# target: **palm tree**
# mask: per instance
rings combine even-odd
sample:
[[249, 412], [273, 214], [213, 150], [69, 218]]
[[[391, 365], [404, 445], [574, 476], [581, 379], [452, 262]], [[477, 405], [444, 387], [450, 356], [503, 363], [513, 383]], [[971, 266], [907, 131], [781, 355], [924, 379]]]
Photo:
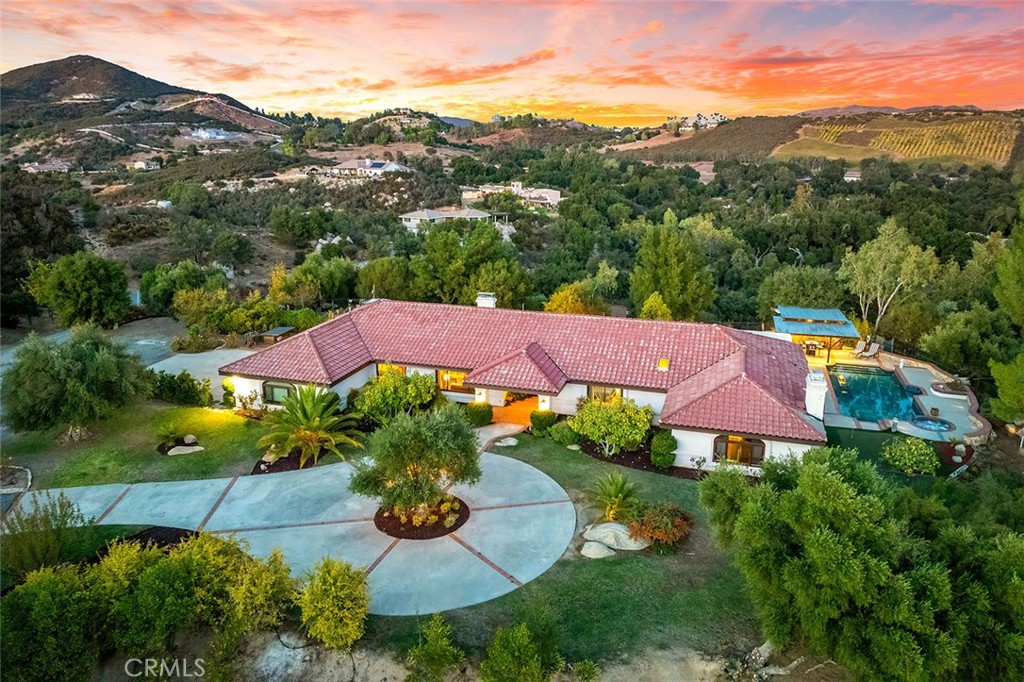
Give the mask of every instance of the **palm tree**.
[[357, 430], [358, 416], [353, 413], [343, 414], [340, 410], [340, 399], [336, 393], [313, 386], [301, 386], [283, 401], [282, 409], [271, 412], [267, 419], [271, 426], [269, 431], [258, 442], [258, 446], [266, 448], [273, 462], [298, 450], [300, 469], [312, 457], [314, 465], [323, 452], [332, 452], [344, 460], [344, 456], [338, 449], [340, 445], [363, 446], [357, 440], [362, 434]]

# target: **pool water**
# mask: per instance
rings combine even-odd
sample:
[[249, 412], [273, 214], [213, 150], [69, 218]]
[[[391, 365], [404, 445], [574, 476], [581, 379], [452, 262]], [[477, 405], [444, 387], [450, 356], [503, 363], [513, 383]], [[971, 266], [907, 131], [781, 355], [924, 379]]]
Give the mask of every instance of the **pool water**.
[[921, 416], [915, 406], [913, 398], [893, 372], [873, 367], [856, 366], [836, 364], [828, 369], [835, 394], [841, 411], [844, 415], [863, 421], [878, 421], [884, 419], [894, 419], [908, 421]]

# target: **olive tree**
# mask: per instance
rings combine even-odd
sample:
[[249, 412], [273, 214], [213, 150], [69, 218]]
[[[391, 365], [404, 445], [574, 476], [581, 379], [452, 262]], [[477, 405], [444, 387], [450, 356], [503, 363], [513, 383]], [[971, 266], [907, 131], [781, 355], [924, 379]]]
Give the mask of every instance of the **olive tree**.
[[401, 512], [440, 503], [444, 495], [445, 486], [450, 483], [476, 483], [481, 476], [476, 435], [462, 409], [456, 404], [448, 404], [436, 410], [412, 415], [404, 413], [397, 415], [390, 423], [373, 433], [368, 440], [368, 449], [372, 454], [372, 464], [361, 466], [351, 480], [349, 489], [358, 494], [379, 499], [383, 509], [397, 509]]

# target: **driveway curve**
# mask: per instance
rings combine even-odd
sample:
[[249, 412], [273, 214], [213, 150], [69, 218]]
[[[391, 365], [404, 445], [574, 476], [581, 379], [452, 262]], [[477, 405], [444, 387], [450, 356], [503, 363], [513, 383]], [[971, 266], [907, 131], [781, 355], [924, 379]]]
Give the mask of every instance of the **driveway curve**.
[[295, 576], [303, 574], [325, 555], [367, 568], [371, 596], [370, 613], [404, 617], [465, 607], [499, 597], [540, 576], [562, 555], [572, 539], [576, 523], [575, 510], [567, 493], [545, 473], [517, 460], [486, 452], [481, 455], [482, 480], [474, 486], [455, 485], [451, 492], [466, 501], [471, 509], [470, 520], [455, 533], [433, 540], [399, 540], [379, 532], [372, 522], [377, 503], [349, 492], [347, 483], [355, 470], [351, 464], [341, 463], [292, 472], [220, 479], [92, 486], [34, 491], [20, 501], [29, 506], [31, 497], [64, 494], [78, 506], [82, 514], [100, 524], [149, 524], [202, 530], [245, 539], [254, 555], [263, 556], [280, 547]]

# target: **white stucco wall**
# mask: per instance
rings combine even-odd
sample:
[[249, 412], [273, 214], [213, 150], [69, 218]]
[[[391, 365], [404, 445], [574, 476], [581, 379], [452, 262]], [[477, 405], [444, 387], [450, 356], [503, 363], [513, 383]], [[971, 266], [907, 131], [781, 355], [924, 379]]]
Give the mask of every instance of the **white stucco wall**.
[[633, 400], [638, 406], [650, 406], [653, 410], [656, 416], [661, 414], [666, 397], [665, 393], [652, 392], [634, 389], [623, 389], [623, 396], [624, 398]]
[[376, 366], [371, 364], [352, 374], [331, 387], [331, 390], [338, 394], [341, 400], [341, 407], [344, 409], [347, 405], [347, 398], [352, 389], [359, 389], [376, 376]]
[[559, 414], [568, 415], [572, 415], [576, 413], [576, 409], [577, 401], [581, 398], [585, 398], [587, 394], [587, 386], [582, 384], [574, 384], [570, 383], [565, 385], [559, 394], [551, 398], [551, 410]]
[[[706, 470], [717, 468], [718, 464], [713, 461], [713, 447], [714, 439], [721, 434], [672, 429], [672, 434], [677, 440], [676, 459], [673, 466], [688, 468], [702, 468]], [[800, 456], [806, 451], [816, 446], [808, 444], [765, 439], [761, 439], [765, 445], [765, 459], [781, 459], [791, 456]], [[750, 475], [760, 476], [760, 467], [739, 467]], [[703, 464], [699, 463], [700, 458], [704, 460]]]
[[262, 380], [240, 377], [224, 377], [231, 379], [234, 386], [236, 405], [238, 402], [239, 398], [246, 396], [254, 390], [259, 397], [257, 403], [262, 404]]

